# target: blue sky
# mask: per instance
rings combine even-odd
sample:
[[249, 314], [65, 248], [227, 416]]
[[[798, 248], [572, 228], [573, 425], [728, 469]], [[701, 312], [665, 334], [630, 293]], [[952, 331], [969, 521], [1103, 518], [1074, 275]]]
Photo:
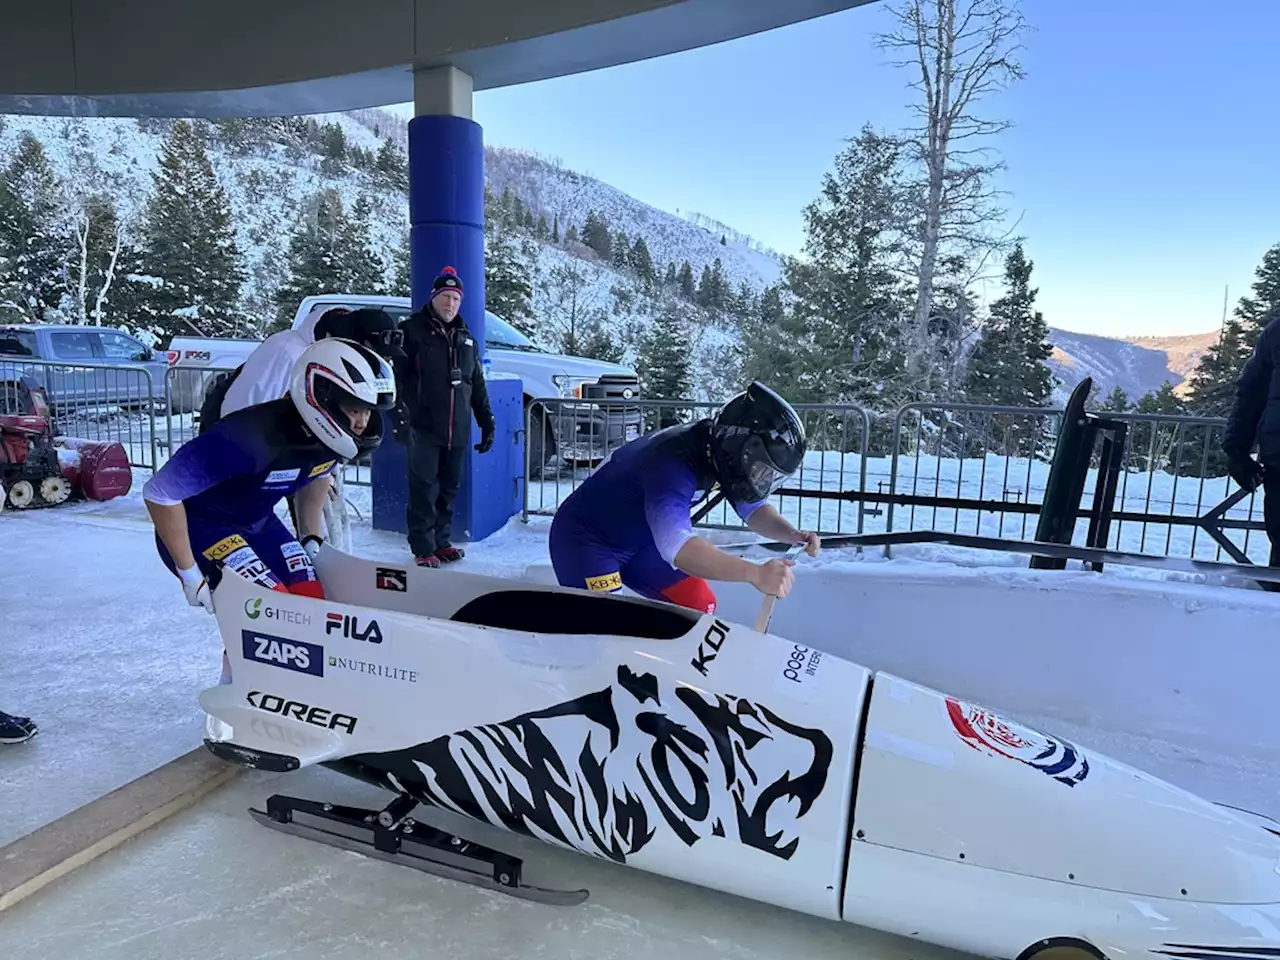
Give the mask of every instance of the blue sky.
[[[1113, 336], [1191, 333], [1217, 329], [1226, 285], [1232, 306], [1247, 289], [1261, 255], [1280, 238], [1273, 39], [1280, 27], [1280, 4], [1270, 0], [1149, 0], [1119, 4], [1111, 0], [1022, 0], [1030, 31], [1020, 58], [1028, 77], [980, 105], [983, 115], [1010, 119], [1016, 125], [994, 142], [1008, 166], [1000, 181], [1011, 218], [1019, 216], [1047, 322], [1067, 329]], [[912, 123], [910, 77], [873, 44], [874, 35], [891, 24], [884, 4], [876, 4], [708, 48], [586, 74], [475, 94], [475, 115], [489, 143], [536, 150], [666, 210], [694, 210], [712, 216], [785, 253], [798, 253], [803, 241], [802, 207], [812, 199], [844, 140], [867, 122], [890, 128]]]

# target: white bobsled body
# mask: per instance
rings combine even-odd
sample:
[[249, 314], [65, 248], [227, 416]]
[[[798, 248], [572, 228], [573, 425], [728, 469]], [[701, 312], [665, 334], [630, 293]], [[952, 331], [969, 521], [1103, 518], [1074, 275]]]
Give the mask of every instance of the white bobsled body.
[[478, 820], [640, 869], [830, 919], [840, 919], [988, 956], [1014, 958], [1040, 942], [1083, 942], [1109, 958], [1140, 952], [1208, 960], [1212, 957], [1280, 957], [1280, 825], [1209, 802], [1066, 741], [1028, 729], [969, 703], [778, 637], [666, 604], [444, 570], [426, 570], [351, 557], [325, 546], [317, 562], [327, 601], [271, 592], [231, 575], [215, 591], [216, 614], [231, 662], [233, 682], [203, 692], [200, 703], [222, 725], [220, 755], [278, 770], [319, 763]]

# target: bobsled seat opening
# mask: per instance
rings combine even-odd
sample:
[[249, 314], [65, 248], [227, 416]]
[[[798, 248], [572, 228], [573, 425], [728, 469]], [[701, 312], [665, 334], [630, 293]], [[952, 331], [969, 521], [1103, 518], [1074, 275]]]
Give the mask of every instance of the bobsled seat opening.
[[595, 595], [585, 591], [553, 592], [530, 590], [504, 590], [485, 594], [470, 601], [449, 618], [454, 621], [475, 625], [537, 633], [588, 635], [616, 635], [647, 639], [668, 640], [683, 637], [700, 621], [702, 615], [693, 610], [647, 600]]

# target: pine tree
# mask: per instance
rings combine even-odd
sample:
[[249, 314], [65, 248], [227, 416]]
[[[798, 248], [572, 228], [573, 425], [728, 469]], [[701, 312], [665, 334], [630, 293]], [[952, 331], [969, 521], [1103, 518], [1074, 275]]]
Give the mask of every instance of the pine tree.
[[362, 193], [352, 207], [350, 214], [343, 219], [338, 240], [338, 255], [343, 271], [340, 281], [341, 292], [378, 295], [383, 292], [385, 267], [381, 260], [373, 250], [371, 234], [371, 204], [368, 196]]
[[674, 261], [668, 262], [664, 280], [664, 285], [669, 288], [675, 287], [678, 283], [676, 266]]
[[561, 241], [560, 223], [558, 213], [556, 213], [553, 219], [551, 241], [554, 245], [559, 245]]
[[495, 221], [486, 221], [485, 242], [485, 307], [531, 338], [537, 335], [535, 318], [532, 308], [532, 258], [529, 251], [523, 248], [514, 232]]
[[743, 375], [786, 386], [789, 398], [802, 402], [845, 402], [866, 404], [881, 409], [919, 398], [914, 382], [905, 377], [903, 330], [905, 293], [898, 278], [903, 274], [903, 236], [910, 215], [897, 141], [865, 127], [836, 158], [834, 170], [825, 175], [819, 196], [805, 208], [805, 258], [785, 258], [781, 288], [765, 292], [759, 313], [743, 323]]
[[619, 229], [612, 238], [611, 245], [613, 266], [619, 270], [626, 270], [630, 265], [631, 243], [625, 231]]
[[612, 260], [612, 238], [607, 222], [594, 211], [589, 210], [582, 232], [582, 242], [596, 253], [603, 260]]
[[4, 273], [0, 280], [6, 287], [15, 312], [32, 322], [58, 322], [64, 320], [61, 307], [68, 290], [67, 268], [71, 253], [71, 231], [60, 202], [61, 186], [40, 141], [29, 133], [24, 133], [12, 160], [4, 171], [0, 188], [0, 252]]
[[1271, 318], [1280, 315], [1280, 243], [1267, 250], [1256, 270], [1251, 296], [1242, 297], [1233, 314], [1223, 325], [1219, 340], [1202, 356], [1191, 378], [1190, 409], [1199, 416], [1226, 417], [1234, 401], [1235, 386], [1243, 366], [1250, 356], [1259, 335]]
[[643, 236], [637, 235], [631, 251], [630, 262], [632, 268], [639, 279], [647, 286], [655, 279], [655, 271], [649, 250]]
[[344, 258], [344, 235], [347, 231], [340, 195], [330, 187], [313, 196], [290, 237], [288, 275], [276, 292], [275, 298], [277, 313], [275, 329], [286, 329], [290, 323], [299, 303], [306, 296], [326, 292], [350, 292], [347, 282], [347, 268]]
[[1044, 361], [1051, 355], [1052, 347], [1047, 341], [1049, 331], [1042, 314], [1033, 306], [1038, 291], [1029, 285], [1033, 266], [1019, 242], [1007, 257], [1005, 277], [1007, 293], [992, 305], [990, 322], [969, 360], [966, 393], [972, 402], [1024, 407], [1042, 406], [1052, 393], [1053, 383], [1051, 373]]
[[406, 298], [411, 296], [410, 261], [410, 240], [408, 231], [405, 231], [395, 253], [394, 277], [392, 295]]
[[235, 328], [239, 295], [245, 276], [231, 224], [231, 206], [226, 192], [217, 179], [203, 145], [188, 121], [175, 121], [164, 144], [144, 229], [141, 270], [159, 282], [145, 296], [150, 329], [157, 334], [189, 333], [192, 327], [204, 334], [216, 336]]
[[685, 260], [682, 264], [678, 276], [678, 281], [681, 296], [690, 302], [694, 302], [697, 294], [694, 279], [693, 270], [689, 261]]
[[1126, 412], [1129, 408], [1129, 399], [1127, 393], [1118, 385], [1116, 385], [1101, 406], [1101, 410], [1105, 412], [1115, 413]]
[[389, 139], [383, 142], [378, 151], [375, 162], [375, 168], [383, 177], [390, 186], [401, 191], [408, 191], [408, 169], [407, 156], [396, 143]]
[[[637, 369], [644, 395], [647, 399], [666, 400], [688, 400], [692, 393], [692, 378], [690, 369], [691, 351], [689, 331], [681, 310], [669, 300], [646, 334], [640, 339]], [[648, 426], [659, 427], [668, 425], [671, 421], [665, 418]]]

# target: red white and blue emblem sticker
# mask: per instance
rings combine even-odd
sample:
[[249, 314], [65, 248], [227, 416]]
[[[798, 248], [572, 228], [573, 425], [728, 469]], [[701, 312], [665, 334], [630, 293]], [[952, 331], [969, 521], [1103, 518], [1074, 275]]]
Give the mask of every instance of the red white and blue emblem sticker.
[[1067, 741], [1049, 736], [1001, 717], [982, 707], [947, 696], [946, 701], [948, 715], [960, 739], [973, 748], [991, 755], [1013, 759], [1037, 770], [1068, 786], [1075, 786], [1087, 777], [1090, 769], [1087, 758], [1077, 747]]

